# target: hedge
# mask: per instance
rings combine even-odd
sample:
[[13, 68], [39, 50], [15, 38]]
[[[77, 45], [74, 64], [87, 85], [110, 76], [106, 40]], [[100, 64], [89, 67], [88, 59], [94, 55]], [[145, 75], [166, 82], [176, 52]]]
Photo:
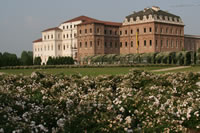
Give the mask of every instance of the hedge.
[[196, 64], [200, 63], [200, 57], [199, 53], [188, 51], [181, 51], [177, 52], [168, 52], [152, 53], [148, 53], [130, 54], [125, 54], [121, 55], [111, 54], [104, 55], [90, 56], [85, 57], [81, 62], [84, 64], [168, 64], [187, 65]]

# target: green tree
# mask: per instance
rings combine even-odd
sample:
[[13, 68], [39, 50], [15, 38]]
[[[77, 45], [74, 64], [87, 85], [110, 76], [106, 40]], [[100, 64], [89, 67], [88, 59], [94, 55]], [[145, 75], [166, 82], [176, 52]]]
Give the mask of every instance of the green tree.
[[41, 61], [41, 57], [35, 57], [34, 61], [34, 65], [41, 65], [42, 59]]
[[33, 65], [33, 53], [31, 51], [25, 52], [27, 51], [23, 51], [21, 55], [21, 61], [22, 65]]

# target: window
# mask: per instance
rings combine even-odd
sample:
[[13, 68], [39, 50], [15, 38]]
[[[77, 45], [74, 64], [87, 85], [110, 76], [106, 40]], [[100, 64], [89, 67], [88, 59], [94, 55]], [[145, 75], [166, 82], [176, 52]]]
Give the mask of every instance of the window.
[[63, 50], [65, 50], [65, 45], [63, 45]]
[[65, 34], [63, 34], [63, 38], [65, 38]]
[[70, 25], [70, 28], [72, 28], [72, 25]]
[[51, 50], [53, 50], [53, 44], [51, 47]]
[[168, 28], [166, 28], [166, 33], [168, 33]]
[[112, 35], [112, 30], [110, 30], [110, 35]]
[[125, 30], [125, 34], [127, 35], [127, 30]]
[[178, 40], [176, 40], [176, 48], [178, 48]]
[[115, 31], [115, 35], [117, 35], [117, 31]]
[[131, 34], [133, 34], [133, 30], [131, 28]]
[[99, 48], [100, 44], [99, 40], [98, 39], [97, 44]]
[[120, 42], [120, 47], [122, 47], [122, 42]]
[[60, 39], [60, 34], [58, 34], [58, 39]]
[[182, 33], [181, 28], [180, 30], [180, 36]]
[[172, 28], [170, 31], [171, 35], [173, 32]]
[[85, 42], [85, 48], [87, 48], [87, 42]]
[[49, 40], [49, 36], [48, 34], [48, 38]]
[[92, 33], [92, 28], [90, 28], [90, 33]]
[[104, 30], [104, 34], [107, 34], [107, 30]]
[[146, 47], [146, 40], [144, 40], [144, 47]]
[[120, 31], [120, 35], [122, 35], [122, 31]]
[[117, 48], [117, 42], [115, 42], [115, 48]]
[[160, 30], [160, 33], [164, 32], [163, 31], [162, 27]]
[[146, 28], [144, 28], [144, 33], [146, 33]]
[[48, 47], [48, 52], [50, 48], [49, 49], [49, 44]]
[[137, 29], [137, 33], [139, 34], [139, 29]]
[[150, 26], [149, 31], [150, 32], [152, 32], [152, 28]]
[[151, 39], [149, 43], [150, 45], [151, 47], [152, 45], [152, 41]]
[[92, 41], [90, 41], [90, 47], [92, 47]]
[[176, 34], [178, 34], [178, 29], [176, 29]]
[[74, 33], [74, 37], [76, 37], [76, 33]]
[[68, 35], [67, 33], [67, 37], [68, 39]]
[[67, 24], [67, 28], [68, 30], [68, 26]]
[[157, 32], [157, 27], [155, 27], [155, 32]]
[[182, 41], [180, 41], [180, 49], [182, 46]]
[[53, 39], [53, 35], [51, 35], [52, 40]]
[[80, 42], [80, 49], [82, 46], [82, 42]]
[[58, 46], [58, 50], [60, 50], [60, 43]]
[[133, 41], [131, 41], [131, 47], [133, 47]]
[[112, 48], [112, 42], [110, 42], [110, 48]]
[[163, 48], [163, 41], [161, 39], [161, 48]]
[[167, 48], [169, 47], [168, 44], [168, 40], [166, 40], [166, 44]]
[[100, 31], [99, 27], [98, 29], [97, 27], [97, 33], [101, 32]]
[[125, 41], [125, 47], [129, 46], [128, 45], [127, 41], [126, 43]]
[[107, 42], [106, 41], [104, 45], [106, 49], [107, 46]]
[[65, 26], [63, 26], [63, 29], [65, 29]]
[[85, 29], [85, 34], [87, 34], [87, 29]]
[[80, 31], [80, 35], [82, 31], [80, 29], [79, 33]]

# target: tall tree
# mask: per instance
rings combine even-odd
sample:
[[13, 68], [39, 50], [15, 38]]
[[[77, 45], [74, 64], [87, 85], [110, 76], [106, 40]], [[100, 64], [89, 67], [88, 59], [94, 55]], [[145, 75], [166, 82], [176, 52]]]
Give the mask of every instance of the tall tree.
[[21, 59], [22, 65], [33, 65], [33, 53], [31, 51], [25, 52], [27, 51], [23, 51], [21, 55]]
[[34, 60], [34, 65], [41, 65], [42, 59], [41, 61], [41, 57], [35, 57]]

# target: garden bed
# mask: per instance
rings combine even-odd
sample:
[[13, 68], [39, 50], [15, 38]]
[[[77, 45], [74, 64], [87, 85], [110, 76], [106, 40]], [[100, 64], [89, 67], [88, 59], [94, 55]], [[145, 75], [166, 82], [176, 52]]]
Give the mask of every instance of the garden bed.
[[31, 76], [15, 75], [0, 75], [0, 132], [57, 132], [125, 132], [129, 131], [138, 132], [183, 132], [192, 129], [191, 131], [197, 131], [200, 127], [200, 89], [199, 87], [200, 75], [192, 73], [181, 73], [156, 75], [148, 72], [140, 71], [132, 71], [128, 74], [115, 76], [100, 76], [92, 77], [76, 75], [67, 76], [62, 74], [58, 75], [43, 74], [36, 72], [32, 73]]

